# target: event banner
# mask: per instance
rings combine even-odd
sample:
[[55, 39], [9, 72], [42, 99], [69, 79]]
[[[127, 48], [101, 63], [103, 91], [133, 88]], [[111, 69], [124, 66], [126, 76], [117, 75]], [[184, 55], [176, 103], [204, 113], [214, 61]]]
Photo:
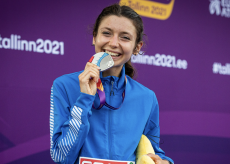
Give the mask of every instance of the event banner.
[[126, 5], [134, 9], [141, 17], [144, 23], [145, 43], [139, 55], [131, 57], [131, 61], [138, 72], [134, 79], [155, 92], [159, 103], [161, 135], [160, 140], [160, 146], [165, 152], [167, 156], [173, 159], [176, 164], [204, 164], [229, 163], [230, 159], [230, 58], [230, 0], [115, 0], [82, 1], [72, 0], [65, 1], [57, 0], [30, 0], [1, 0], [0, 5], [0, 73], [1, 77], [0, 84], [0, 163], [18, 164], [25, 163], [54, 163], [50, 154], [50, 132], [49, 125], [51, 88], [54, 80], [62, 75], [80, 71], [84, 69], [91, 56], [95, 54], [95, 47], [91, 45], [93, 40], [92, 29], [96, 19], [104, 7], [117, 3], [121, 5]]

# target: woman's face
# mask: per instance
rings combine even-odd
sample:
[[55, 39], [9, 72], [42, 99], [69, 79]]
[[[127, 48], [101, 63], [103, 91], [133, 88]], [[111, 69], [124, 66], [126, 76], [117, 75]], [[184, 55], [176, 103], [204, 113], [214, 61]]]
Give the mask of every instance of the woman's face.
[[95, 45], [95, 49], [96, 53], [101, 52], [105, 52], [111, 55], [114, 61], [114, 67], [118, 67], [122, 68], [123, 64], [125, 64], [130, 58], [133, 53], [135, 48], [139, 51], [142, 45], [142, 42], [138, 43], [140, 44], [135, 45], [136, 37], [136, 29], [131, 20], [125, 17], [120, 17], [113, 15], [104, 18], [100, 24], [98, 30], [97, 36], [93, 38], [93, 42]]

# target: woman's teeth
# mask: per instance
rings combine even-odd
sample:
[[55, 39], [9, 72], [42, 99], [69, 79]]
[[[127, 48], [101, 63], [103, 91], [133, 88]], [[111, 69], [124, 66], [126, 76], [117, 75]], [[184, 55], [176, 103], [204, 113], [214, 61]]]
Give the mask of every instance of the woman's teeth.
[[112, 56], [119, 56], [119, 54], [118, 53], [114, 53], [106, 50], [105, 52]]

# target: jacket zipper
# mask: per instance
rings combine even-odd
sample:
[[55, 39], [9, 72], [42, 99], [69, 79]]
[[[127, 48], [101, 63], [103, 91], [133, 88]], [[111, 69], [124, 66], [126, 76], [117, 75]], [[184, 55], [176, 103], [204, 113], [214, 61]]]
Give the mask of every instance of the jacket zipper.
[[[112, 79], [111, 83], [111, 87], [110, 96], [113, 94], [114, 95], [113, 87], [114, 81]], [[110, 100], [111, 100], [111, 99], [110, 98]]]
[[[108, 136], [109, 140], [109, 159], [111, 159], [111, 135], [110, 132], [111, 134], [110, 127], [111, 122], [110, 124], [111, 118], [110, 120], [111, 116], [111, 109], [109, 109], [109, 128], [108, 126], [109, 134]], [[112, 100], [111, 95], [115, 95], [114, 94], [113, 88], [114, 82], [115, 81], [111, 80], [111, 88], [110, 95], [110, 99], [109, 103], [111, 104], [111, 98]]]

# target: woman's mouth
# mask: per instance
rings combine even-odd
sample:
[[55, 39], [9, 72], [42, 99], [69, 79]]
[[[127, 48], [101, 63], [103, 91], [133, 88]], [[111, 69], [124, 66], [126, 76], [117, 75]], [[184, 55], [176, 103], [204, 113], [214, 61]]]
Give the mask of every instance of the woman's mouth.
[[122, 54], [119, 53], [111, 52], [107, 50], [104, 51], [110, 55], [115, 58], [116, 57], [120, 56]]

